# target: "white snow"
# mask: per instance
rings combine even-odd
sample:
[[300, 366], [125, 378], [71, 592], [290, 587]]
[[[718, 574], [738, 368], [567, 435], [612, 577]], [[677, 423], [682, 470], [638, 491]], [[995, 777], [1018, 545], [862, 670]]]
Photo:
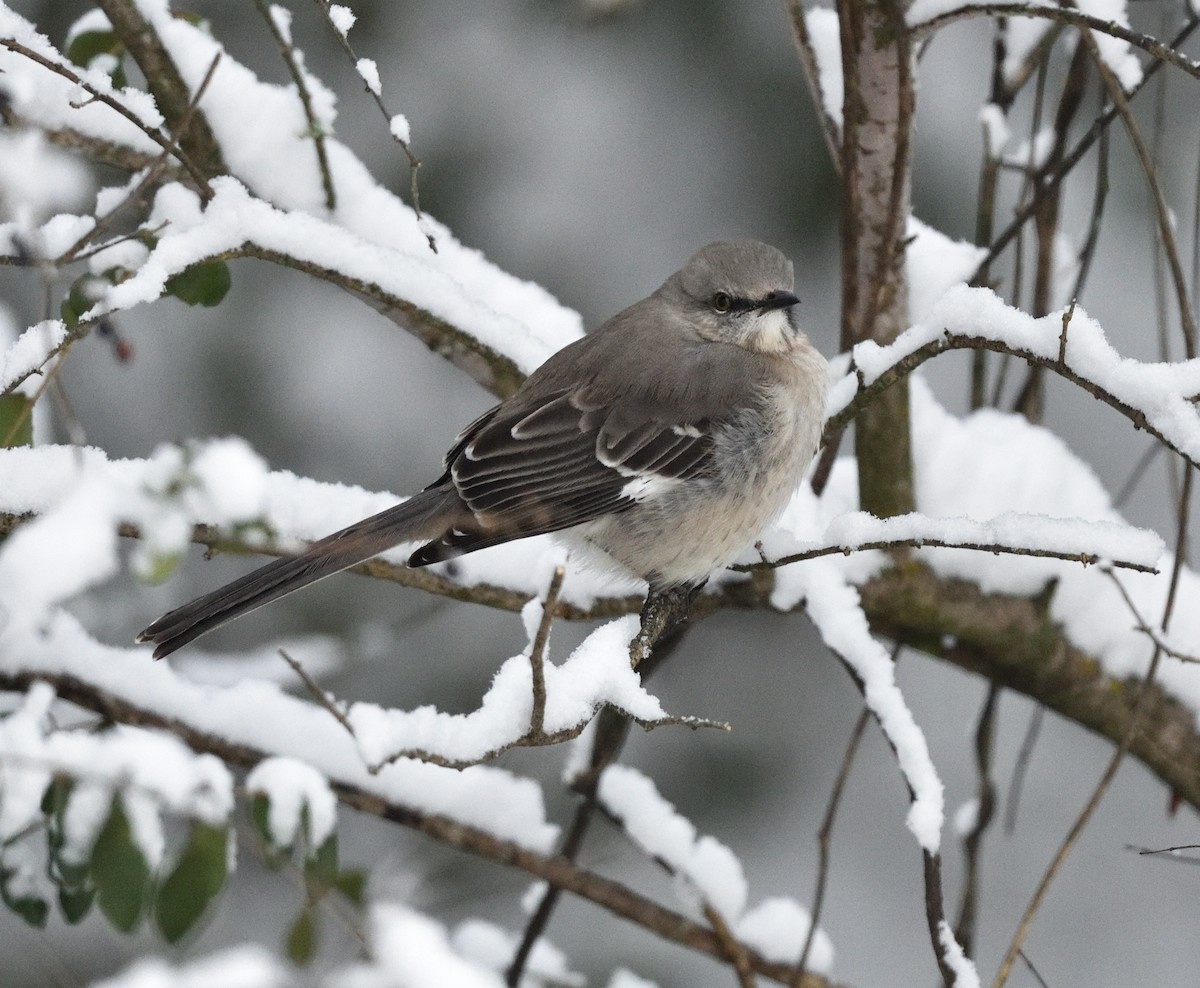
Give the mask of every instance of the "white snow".
[[618, 968], [612, 974], [606, 988], [658, 988], [657, 983], [641, 977], [624, 968]]
[[373, 59], [361, 58], [356, 62], [356, 70], [370, 92], [376, 96], [381, 95], [381, 84], [376, 63]]
[[[746, 912], [737, 923], [734, 932], [738, 938], [761, 953], [766, 959], [781, 963], [795, 963], [800, 955], [811, 924], [810, 913], [793, 900], [783, 897], [770, 897]], [[833, 965], [834, 951], [832, 943], [825, 931], [818, 928], [814, 935], [805, 969], [820, 974], [827, 974]]]
[[939, 940], [948, 966], [954, 974], [954, 988], [980, 988], [981, 982], [974, 964], [965, 954], [955, 937], [953, 931], [946, 920], [942, 918], [938, 925]]
[[330, 4], [328, 11], [329, 19], [337, 31], [344, 37], [355, 24], [357, 17], [349, 7], [341, 4]]
[[[347, 715], [364, 760], [371, 765], [380, 765], [404, 751], [426, 752], [457, 762], [478, 760], [513, 743], [529, 732], [532, 707], [532, 676], [528, 650], [506, 661], [498, 670], [478, 709], [468, 714], [447, 714], [427, 705], [412, 711], [386, 709], [370, 703], [354, 703]], [[658, 700], [645, 691], [636, 672], [630, 668], [628, 646], [638, 629], [638, 618], [632, 615], [609, 622], [592, 632], [560, 667], [547, 659], [544, 663], [546, 701], [543, 728], [549, 734], [580, 727], [592, 718], [601, 705], [608, 703], [640, 721], [652, 721], [666, 716]]]
[[504, 981], [501, 976], [488, 968], [461, 956], [451, 944], [445, 926], [400, 904], [376, 904], [371, 910], [370, 933], [372, 953], [376, 964], [387, 979], [386, 984], [399, 988], [440, 988], [452, 985], [456, 988], [503, 988]]
[[601, 776], [597, 795], [605, 810], [617, 819], [630, 838], [646, 853], [662, 860], [713, 908], [731, 923], [741, 916], [747, 900], [747, 886], [741, 864], [727, 847], [708, 835], [698, 835], [694, 825], [661, 796], [652, 780], [629, 766], [617, 764], [607, 767]]
[[830, 8], [811, 7], [803, 12], [811, 44], [818, 68], [818, 77], [823, 110], [828, 117], [841, 127], [843, 118], [844, 86], [841, 61], [839, 24], [837, 12]]
[[283, 988], [294, 983], [292, 971], [267, 948], [260, 944], [245, 944], [223, 948], [206, 956], [174, 965], [161, 958], [149, 957], [138, 959], [120, 973], [92, 984], [92, 988]]
[[[65, 340], [67, 333], [65, 325], [60, 319], [42, 321], [28, 328], [0, 354], [0, 393], [7, 393], [15, 381], [36, 372]], [[22, 387], [22, 392], [29, 394], [29, 388]]]
[[0, 841], [9, 840], [41, 817], [40, 801], [54, 774], [62, 773], [78, 780], [64, 809], [64, 856], [73, 861], [88, 861], [94, 840], [109, 814], [114, 795], [119, 792], [136, 841], [152, 868], [161, 861], [165, 845], [161, 817], [163, 812], [192, 817], [214, 825], [226, 822], [233, 807], [233, 779], [223, 762], [209, 754], [196, 754], [173, 735], [124, 726], [100, 734], [85, 729], [53, 730], [49, 712], [55, 691], [45, 683], [34, 684], [19, 710], [0, 721], [0, 787], [6, 796], [0, 803]]
[[909, 287], [908, 309], [911, 322], [920, 322], [927, 317], [938, 300], [951, 289], [971, 277], [986, 254], [986, 249], [961, 240], [954, 240], [910, 215], [907, 226], [908, 241], [905, 256]]
[[308, 822], [307, 847], [313, 854], [335, 830], [337, 819], [337, 800], [324, 775], [309, 765], [293, 758], [276, 756], [262, 761], [247, 775], [245, 786], [248, 793], [264, 795], [268, 801], [268, 827], [273, 844], [279, 848], [293, 848], [299, 838], [302, 818], [306, 810]]
[[1006, 116], [1003, 110], [995, 104], [987, 103], [981, 107], [979, 117], [984, 133], [985, 145], [990, 156], [997, 159], [1001, 157], [1004, 148], [1011, 136]]
[[[458, 954], [500, 974], [504, 973], [513, 960], [520, 940], [519, 936], [492, 923], [477, 919], [468, 919], [459, 924], [451, 935], [450, 944]], [[543, 936], [536, 941], [527, 960], [521, 984], [530, 988], [540, 985], [552, 985], [564, 988], [585, 988], [587, 981], [583, 975], [570, 969], [564, 954]]]
[[408, 119], [402, 114], [398, 113], [391, 116], [389, 123], [389, 128], [390, 132], [394, 138], [402, 143], [407, 144], [411, 142], [411, 129]]

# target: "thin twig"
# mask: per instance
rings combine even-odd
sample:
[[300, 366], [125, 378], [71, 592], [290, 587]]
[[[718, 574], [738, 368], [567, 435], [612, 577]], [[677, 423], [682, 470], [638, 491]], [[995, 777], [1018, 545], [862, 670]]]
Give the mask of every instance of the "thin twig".
[[163, 135], [158, 129], [149, 126], [117, 99], [97, 89], [68, 67], [45, 57], [11, 38], [0, 38], [0, 45], [33, 61], [79, 86], [94, 100], [108, 106], [130, 122], [167, 153], [176, 158], [187, 171], [196, 185], [204, 201], [211, 199], [213, 193], [207, 179], [174, 142]]
[[324, 127], [316, 117], [307, 80], [297, 61], [292, 43], [284, 35], [272, 14], [265, 0], [254, 0], [255, 5], [266, 24], [294, 83], [308, 124], [308, 134], [313, 140], [325, 198], [325, 208], [332, 213], [336, 207], [336, 193], [326, 151]]
[[1154, 202], [1160, 236], [1173, 282], [1184, 338], [1185, 351], [1189, 360], [1196, 356], [1197, 330], [1195, 315], [1192, 310], [1187, 283], [1175, 236], [1173, 218], [1165, 197], [1150, 151], [1146, 145], [1124, 92], [1120, 84], [1100, 53], [1097, 42], [1090, 31], [1081, 31], [1080, 36], [1100, 74], [1110, 98], [1121, 116], [1142, 168]]
[[[1044, 184], [1032, 201], [1025, 203], [1016, 210], [1016, 214], [1005, 228], [990, 244], [987, 254], [977, 267], [977, 271], [984, 270], [1007, 248], [1036, 210], [1038, 198], [1063, 182], [1099, 137], [1118, 116], [1117, 107], [1111, 106], [1099, 114], [1089, 129], [1063, 159], [1061, 166], [1053, 175], [1047, 176]], [[1200, 25], [1200, 14], [1193, 13], [1170, 43], [1172, 48], [1178, 48]], [[1166, 63], [1154, 60], [1145, 70], [1141, 82], [1129, 92], [1129, 99], [1134, 98]]]
[[1153, 849], [1126, 844], [1126, 849], [1135, 852], [1140, 856], [1161, 856], [1166, 857], [1170, 860], [1191, 865], [1200, 865], [1200, 857], [1179, 854], [1185, 850], [1199, 850], [1200, 846], [1195, 844], [1179, 845], [1165, 848]]
[[844, 427], [859, 414], [864, 406], [927, 360], [953, 349], [985, 349], [1018, 357], [1028, 362], [1044, 366], [1086, 391], [1094, 397], [1113, 408], [1131, 421], [1135, 428], [1146, 431], [1193, 466], [1200, 464], [1169, 440], [1150, 423], [1144, 411], [1129, 405], [1071, 367], [1060, 364], [1056, 357], [1048, 357], [996, 340], [947, 332], [942, 337], [920, 347], [899, 360], [869, 385], [861, 386], [851, 401], [840, 411], [825, 422], [825, 436]]
[[841, 162], [840, 129], [837, 123], [826, 110], [825, 94], [822, 90], [820, 82], [820, 67], [808, 28], [804, 10], [801, 0], [784, 0], [801, 64], [817, 113], [822, 125], [822, 132], [831, 163], [836, 171], [840, 171]]
[[970, 828], [962, 839], [964, 863], [963, 891], [958, 920], [955, 927], [955, 937], [965, 953], [972, 954], [978, 918], [978, 904], [981, 888], [981, 871], [982, 841], [994, 817], [996, 791], [991, 776], [996, 722], [999, 705], [1000, 687], [990, 682], [976, 728], [974, 745], [977, 780], [976, 814]]
[[[924, 548], [954, 548], [996, 554], [1009, 554], [1041, 558], [1050, 558], [1079, 563], [1085, 566], [1098, 564], [1102, 557], [1096, 553], [1073, 552], [989, 543], [961, 542], [930, 537], [867, 541], [853, 546], [834, 545], [824, 546], [791, 554], [767, 562], [729, 565], [729, 569], [738, 572], [751, 572], [767, 569], [774, 569], [811, 559], [840, 554], [847, 556], [854, 552], [891, 549], [901, 547]], [[1154, 574], [1159, 570], [1144, 564], [1128, 561], [1111, 561], [1113, 566], [1138, 572]]]
[[[98, 218], [89, 230], [55, 259], [55, 265], [60, 266], [84, 259], [91, 254], [80, 253], [85, 247], [94, 242], [131, 203], [139, 201], [147, 190], [157, 183], [164, 172], [172, 153], [165, 148], [150, 165], [137, 185], [118, 203], [103, 216]], [[186, 129], [207, 89], [223, 55], [223, 51], [217, 51], [209, 65], [199, 87], [172, 132], [172, 147], [178, 148], [180, 136]], [[95, 252], [141, 235], [143, 231], [137, 231], [96, 248]], [[165, 220], [156, 230], [167, 224]]]
[[733, 968], [740, 988], [756, 988], [756, 981], [751, 960], [746, 946], [737, 940], [724, 918], [708, 901], [704, 901], [702, 909], [703, 915], [723, 946], [726, 956]]
[[1041, 988], [1049, 988], [1047, 983], [1027, 956], [1024, 951], [1020, 951], [1019, 956], [1038, 983]]
[[1040, 731], [1045, 709], [1042, 705], [1035, 702], [1018, 752], [1006, 797], [1006, 804], [1004, 822], [1004, 832], [1010, 835], [1015, 831], [1020, 799], [1023, 789], [1024, 783]]
[[[1103, 799], [1141, 724], [1145, 703], [1155, 678], [1164, 651], [1156, 645], [1134, 701], [1129, 725], [1089, 798], [1048, 866], [1023, 915], [998, 971], [992, 988], [1003, 988], [1045, 896], [1067, 857]], [[1179, 551], [1186, 540], [1190, 510], [1193, 470], [1187, 470], [1184, 476], [1184, 488], [1179, 510], [1176, 541], [1177, 547], [1161, 624], [1164, 632], [1168, 627], [1174, 610], [1180, 575], [1183, 567], [1183, 553]]]
[[[867, 724], [872, 716], [870, 709], [864, 706], [856, 720], [844, 752], [841, 764], [833, 785], [818, 834], [818, 866], [808, 931], [797, 962], [791, 988], [800, 988], [806, 973], [809, 956], [822, 916], [827, 885], [833, 828], [847, 780]], [[898, 644], [893, 651], [893, 662], [897, 659], [900, 648]]]
[[356, 736], [353, 727], [346, 716], [338, 707], [331, 696], [317, 683], [298, 661], [293, 658], [281, 647], [278, 651], [280, 655], [296, 674], [312, 698], [332, 715], [352, 737]]
[[[366, 84], [364, 79], [364, 88], [374, 101], [388, 126], [388, 131], [395, 143], [399, 145], [407, 158], [410, 174], [410, 190], [413, 211], [419, 223], [422, 218], [419, 196], [418, 173], [422, 163], [412, 150], [409, 143], [392, 131], [391, 122], [394, 115], [389, 112], [382, 99], [382, 95]], [[356, 73], [359, 60], [345, 34], [334, 25], [330, 12], [330, 0], [314, 0], [323, 13], [339, 45], [355, 67]], [[437, 250], [436, 241], [432, 234], [426, 230], [422, 229], [430, 249], [436, 254]]]
[[1200, 657], [1181, 652], [1169, 645], [1157, 631], [1149, 625], [1139, 610], [1125, 587], [1116, 574], [1108, 566], [1102, 566], [1101, 571], [1113, 582], [1127, 607], [1133, 616], [1135, 621], [1134, 629], [1146, 635], [1155, 647], [1170, 657], [1184, 663], [1200, 664]]
[[1166, 44], [1151, 36], [1139, 33], [1112, 20], [1094, 16], [1073, 7], [1061, 6], [1045, 6], [1034, 3], [970, 3], [939, 14], [910, 28], [917, 35], [931, 32], [952, 22], [979, 16], [1014, 16], [1047, 19], [1079, 28], [1082, 35], [1088, 29], [1122, 40], [1152, 56], [1154, 60], [1171, 65], [1196, 78], [1200, 78], [1200, 63], [1192, 60], [1176, 49], [1174, 42]]
[[532, 705], [529, 734], [533, 737], [543, 737], [544, 719], [546, 703], [546, 691], [544, 673], [544, 658], [558, 598], [561, 592], [565, 573], [564, 566], [557, 566], [554, 572], [543, 605], [542, 613], [530, 652], [532, 691]]

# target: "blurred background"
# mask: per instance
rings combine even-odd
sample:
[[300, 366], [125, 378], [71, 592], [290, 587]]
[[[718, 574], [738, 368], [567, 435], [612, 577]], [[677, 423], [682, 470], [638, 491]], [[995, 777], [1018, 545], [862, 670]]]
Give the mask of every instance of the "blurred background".
[[[642, 0], [609, 17], [576, 0], [358, 0], [351, 43], [378, 62], [386, 101], [410, 119], [424, 208], [507, 271], [541, 283], [592, 326], [655, 287], [700, 244], [745, 235], [775, 243], [795, 260], [801, 319], [816, 344], [831, 356], [838, 338], [838, 190], [803, 79], [783, 4], [774, 0]], [[135, 359], [120, 365], [102, 340], [86, 339], [67, 362], [65, 386], [88, 440], [116, 456], [148, 456], [160, 442], [233, 433], [246, 437], [276, 469], [403, 494], [427, 484], [456, 429], [490, 404], [491, 397], [364, 305], [329, 286], [261, 262], [237, 261], [230, 296], [213, 312], [166, 301], [120, 318]], [[625, 759], [649, 773], [669, 800], [743, 859], [754, 903], [780, 893], [809, 902], [817, 863], [816, 832], [859, 705], [856, 689], [801, 616], [725, 614], [702, 623], [651, 685], [669, 710], [732, 721], [732, 735], [663, 730], [633, 737]], [[1193, 812], [1170, 816], [1165, 788], [1137, 764], [1127, 763], [1041, 910], [1025, 950], [1048, 985], [1194, 985], [1200, 964], [1196, 870], [1128, 851], [1197, 840]], [[343, 639], [346, 659], [325, 681], [338, 696], [407, 707], [473, 708], [498, 664], [525, 645], [519, 618], [345, 575], [239, 622], [207, 647], [231, 651], [306, 632]], [[872, 726], [850, 779], [836, 832], [824, 925], [837, 949], [833, 976], [850, 986], [931, 986], [937, 977], [924, 921], [919, 851], [903, 824], [908, 800], [889, 751]], [[1015, 831], [986, 838], [978, 961], [989, 979], [1035, 884], [1108, 759], [1111, 747], [1048, 713], [1033, 754]], [[952, 237], [972, 239], [981, 144], [978, 110], [987, 93], [990, 33], [982, 21], [943, 31], [922, 56], [914, 174], [915, 214]], [[342, 860], [371, 867], [373, 895], [400, 898], [450, 921], [477, 914], [520, 930], [521, 875], [446, 852], [397, 828], [345, 815]], [[1113, 190], [1096, 266], [1084, 303], [1123, 354], [1150, 359], [1156, 354], [1149, 197], [1123, 137], [1114, 133]], [[668, 988], [732, 983], [732, 974], [575, 900], [564, 901], [548, 934], [597, 985], [622, 964]], [[146, 952], [173, 953], [148, 933], [126, 939], [98, 922], [37, 932], [0, 910], [0, 985], [82, 985]], [[915, 654], [904, 654], [899, 677], [945, 782], [950, 812], [975, 795], [970, 740], [986, 684]], [[337, 133], [386, 185], [406, 195], [409, 169], [313, 4], [294, 3], [294, 34], [310, 68], [340, 95]], [[243, 852], [239, 874], [191, 953], [254, 936], [274, 946], [301, 903], [299, 889]], [[203, 561], [198, 551], [166, 585], [150, 589], [123, 581], [79, 608], [99, 637], [123, 644], [154, 615], [247, 568], [243, 559]], [[1052, 379], [1046, 419], [1117, 491], [1149, 443], [1113, 412]], [[1197, 136], [1195, 81], [1174, 74], [1164, 95], [1169, 191], [1181, 216], [1191, 217]], [[268, 80], [286, 83], [286, 72], [253, 5], [192, 1], [230, 51]], [[673, 902], [669, 880], [647, 873], [621, 836], [602, 823], [583, 852], [585, 863]], [[1124, 508], [1130, 520], [1170, 536], [1173, 518], [1164, 458], [1157, 459]], [[516, 752], [503, 763], [543, 779], [552, 817], [564, 822], [571, 804], [558, 790], [563, 750]], [[1021, 697], [1002, 697], [996, 780], [1005, 790], [1031, 710]], [[0, 288], [18, 328], [41, 318], [40, 287], [31, 275], [2, 270]], [[69, 0], [12, 3], [58, 43], [88, 4]], [[942, 402], [966, 410], [968, 360], [960, 354], [925, 368]], [[356, 940], [328, 916], [316, 972], [354, 957]], [[1092, 190], [1085, 165], [1063, 227], [1082, 241]], [[1170, 36], [1177, 8], [1144, 3], [1136, 12], [1140, 29]], [[945, 888], [952, 917], [958, 908], [959, 849], [947, 834]], [[589, 629], [558, 625], [552, 649], [560, 659]], [[1036, 984], [1025, 968], [1009, 984]], [[1138, 100], [1148, 116], [1154, 87]], [[1010, 202], [1019, 179], [1005, 178]]]

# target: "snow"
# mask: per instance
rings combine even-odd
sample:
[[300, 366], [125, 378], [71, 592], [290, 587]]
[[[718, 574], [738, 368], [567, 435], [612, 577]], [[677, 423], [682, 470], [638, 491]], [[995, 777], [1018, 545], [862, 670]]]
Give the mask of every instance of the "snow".
[[972, 832], [978, 824], [980, 805], [978, 798], [973, 798], [961, 804], [954, 813], [952, 819], [952, 826], [955, 834], [960, 837], [964, 837]]
[[397, 113], [390, 117], [389, 124], [389, 129], [393, 137], [400, 142], [407, 145], [411, 140], [411, 131], [408, 119], [402, 114]]
[[188, 469], [196, 485], [188, 490], [189, 509], [219, 525], [232, 525], [260, 517], [266, 509], [268, 488], [267, 483], [268, 472], [265, 463], [244, 439], [233, 437], [211, 441], [203, 445], [188, 465]]
[[[1050, 18], [1009, 16], [1006, 40], [1008, 47], [1004, 68], [1006, 75], [1011, 79], [1027, 55], [1055, 22]], [[1137, 58], [1127, 42], [1099, 30], [1093, 31], [1101, 56], [1127, 92], [1142, 80], [1142, 71]], [[959, 0], [915, 0], [905, 13], [908, 24], [919, 29], [922, 24], [948, 13], [960, 10], [969, 11], [973, 5]], [[1128, 0], [1079, 0], [1074, 4], [1081, 12], [1104, 22], [1129, 27]], [[1055, 7], [1053, 0], [1030, 0], [1030, 6]]]
[[[523, 372], [531, 371], [561, 346], [579, 336], [578, 316], [565, 323], [561, 309], [547, 311], [548, 296], [526, 283], [500, 279], [484, 271], [482, 258], [454, 245], [438, 230], [438, 254], [432, 255], [414, 221], [404, 224], [421, 243], [400, 248], [366, 241], [346, 225], [301, 212], [285, 212], [254, 196], [234, 178], [220, 178], [211, 182], [215, 195], [201, 214], [195, 196], [177, 186], [166, 186], [159, 194], [149, 224], [169, 223], [142, 268], [120, 284], [112, 286], [89, 318], [156, 300], [162, 294], [167, 279], [199, 261], [252, 244], [363, 282], [425, 310], [514, 361]], [[350, 209], [339, 192], [339, 210]], [[345, 188], [339, 175], [337, 189]]]
[[[100, 101], [91, 99], [77, 84], [8, 49], [0, 49], [0, 70], [5, 80], [5, 91], [16, 115], [49, 130], [64, 128], [156, 155], [160, 147], [134, 123]], [[8, 7], [0, 6], [0, 36], [14, 40], [54, 63], [65, 67], [99, 93], [116, 98], [144, 128], [158, 130], [164, 121], [150, 95], [131, 87], [116, 91], [107, 75], [101, 71], [71, 65], [35, 27]]]
[[[766, 899], [745, 913], [737, 923], [734, 932], [739, 939], [762, 954], [766, 959], [780, 963], [795, 963], [802, 951], [811, 923], [811, 915], [793, 900], [783, 897], [774, 897]], [[819, 927], [813, 937], [805, 969], [818, 974], [827, 974], [831, 969], [834, 957], [834, 948], [827, 934]]]
[[[460, 955], [500, 974], [504, 973], [513, 960], [520, 941], [520, 937], [493, 924], [479, 919], [468, 919], [459, 924], [451, 935], [451, 947]], [[528, 957], [521, 983], [526, 988], [535, 988], [542, 985], [552, 985], [564, 988], [585, 988], [587, 981], [583, 975], [570, 970], [565, 955], [543, 936], [536, 941]]]
[[[224, 52], [201, 103], [233, 176], [216, 182], [217, 198], [203, 214], [195, 195], [170, 185], [159, 192], [149, 228], [169, 219], [171, 224], [131, 286], [117, 290], [106, 311], [157, 299], [166, 278], [196, 261], [248, 243], [275, 250], [379, 288], [434, 315], [481, 342], [484, 347], [511, 358], [523, 372], [530, 372], [552, 353], [583, 334], [578, 314], [564, 307], [540, 286], [514, 277], [492, 265], [479, 252], [461, 245], [449, 230], [425, 213], [421, 222], [401, 199], [379, 184], [346, 146], [330, 135], [324, 143], [337, 196], [337, 210], [325, 218], [324, 191], [303, 112], [293, 88], [261, 81], [200, 27], [173, 16], [164, 0], [140, 0], [139, 8], [154, 27], [188, 84], [197, 89], [218, 51]], [[34, 121], [56, 127], [65, 96], [48, 109], [33, 100], [52, 102], [53, 86], [15, 103], [15, 108]], [[337, 110], [333, 93], [310, 75], [307, 79], [319, 123], [331, 132]], [[149, 141], [142, 135], [126, 137], [108, 120], [100, 137], [142, 149]], [[5, 85], [28, 77], [31, 92], [49, 75], [42, 69], [31, 75], [26, 64], [14, 64]], [[0, 69], [8, 69], [14, 58], [0, 51]], [[437, 253], [430, 252], [427, 235], [436, 239]]]
[[907, 222], [906, 269], [909, 284], [908, 303], [910, 322], [920, 322], [927, 317], [938, 300], [954, 287], [971, 278], [988, 251], [962, 240], [953, 240], [911, 215]]
[[849, 665], [862, 685], [864, 699], [894, 750], [903, 776], [913, 795], [906, 823], [921, 848], [930, 853], [937, 853], [944, 819], [943, 786], [932, 762], [924, 736], [912, 715], [895, 680], [895, 666], [887, 650], [872, 636], [860, 603], [858, 592], [826, 559], [815, 559], [801, 567], [808, 613], [826, 645]]
[[641, 977], [624, 968], [619, 968], [613, 972], [606, 988], [658, 988], [657, 983]]
[[19, 232], [43, 222], [58, 210], [82, 208], [92, 185], [91, 173], [80, 161], [50, 144], [40, 131], [31, 129], [0, 132], [0, 206], [14, 223]]
[[204, 957], [174, 965], [160, 958], [141, 958], [117, 975], [92, 984], [92, 988], [283, 988], [294, 983], [292, 971], [261, 944], [245, 944], [224, 948]]
[[[27, 329], [0, 354], [0, 393], [7, 393], [15, 382], [38, 371], [50, 356], [65, 340], [67, 333], [65, 325], [60, 319], [42, 321]], [[28, 388], [22, 387], [22, 392], [28, 394]]]
[[345, 37], [358, 18], [349, 7], [339, 4], [331, 4], [328, 9], [328, 15], [331, 22], [340, 35]]
[[152, 868], [161, 862], [165, 846], [161, 817], [163, 811], [199, 819], [214, 825], [226, 822], [233, 808], [233, 778], [223, 762], [210, 754], [195, 754], [175, 736], [121, 725], [100, 734], [85, 729], [53, 730], [49, 709], [56, 695], [50, 686], [40, 682], [31, 687], [19, 710], [0, 721], [0, 787], [6, 796], [0, 803], [0, 842], [11, 839], [43, 816], [39, 805], [53, 775], [60, 773], [77, 779], [63, 814], [64, 856], [70, 861], [88, 861], [96, 837], [108, 816], [115, 793], [120, 793], [135, 840]]
[[[395, 757], [398, 752], [425, 752], [456, 763], [479, 760], [510, 745], [529, 732], [532, 706], [532, 676], [528, 650], [506, 661], [498, 670], [478, 709], [468, 714], [446, 714], [428, 705], [413, 711], [386, 709], [370, 703], [354, 703], [347, 715], [363, 758], [370, 765], [379, 765]], [[546, 699], [543, 729], [549, 734], [576, 729], [588, 722], [603, 703], [611, 705], [646, 723], [666, 716], [659, 702], [642, 688], [638, 674], [630, 668], [628, 646], [638, 629], [638, 618], [632, 615], [609, 622], [594, 630], [560, 667], [547, 659], [544, 663]]]
[[980, 988], [981, 982], [974, 964], [966, 955], [958, 943], [950, 926], [943, 918], [938, 924], [938, 934], [944, 957], [954, 976], [953, 988]]
[[309, 765], [290, 757], [272, 757], [261, 761], [247, 776], [245, 786], [248, 793], [264, 795], [268, 801], [267, 823], [272, 843], [279, 848], [289, 848], [295, 846], [301, 834], [302, 818], [306, 810], [308, 822], [307, 846], [311, 855], [334, 833], [337, 820], [337, 800], [324, 776]]
[[[1146, 363], [1122, 356], [1106, 340], [1103, 328], [1080, 307], [1070, 317], [1063, 366], [1145, 415], [1147, 422], [1185, 455], [1200, 460], [1200, 418], [1189, 398], [1200, 393], [1200, 360], [1165, 363]], [[948, 334], [995, 341], [1038, 357], [1058, 361], [1064, 313], [1060, 310], [1038, 319], [1008, 305], [990, 289], [960, 285], [943, 295], [925, 320], [911, 327], [886, 347], [869, 341], [856, 345], [852, 359], [868, 385], [904, 356]], [[846, 390], [838, 388], [839, 402], [848, 398]]]
[[631, 839], [646, 853], [661, 860], [678, 876], [686, 880], [704, 901], [730, 922], [736, 921], [746, 907], [747, 887], [741, 864], [728, 848], [708, 835], [698, 835], [694, 826], [660, 795], [652, 780], [630, 766], [610, 765], [601, 775], [597, 795], [605, 810], [618, 820]]
[[818, 76], [823, 112], [841, 128], [843, 118], [844, 86], [841, 61], [839, 24], [837, 12], [831, 8], [811, 7], [804, 12], [805, 21], [818, 70]]
[[992, 103], [982, 105], [979, 115], [979, 119], [984, 131], [985, 146], [990, 157], [998, 160], [1001, 156], [1004, 148], [1011, 136], [1006, 115], [1000, 107]]
[[1052, 552], [1070, 556], [1096, 556], [1104, 560], [1118, 560], [1146, 567], [1154, 567], [1163, 557], [1165, 546], [1158, 533], [1111, 521], [1064, 518], [1016, 512], [1005, 512], [985, 520], [963, 517], [934, 517], [913, 513], [881, 519], [866, 512], [854, 511], [839, 514], [830, 521], [821, 539], [813, 542], [798, 541], [792, 551], [808, 551], [829, 546], [839, 546], [848, 550], [879, 542], [910, 542], [941, 541], [957, 545], [981, 545]]
[[500, 975], [459, 955], [451, 945], [445, 926], [400, 904], [378, 904], [371, 909], [370, 938], [375, 962], [387, 979], [385, 983], [396, 988], [439, 988], [450, 985], [460, 988], [503, 988], [504, 980]]
[[356, 70], [364, 82], [368, 90], [377, 97], [381, 95], [381, 85], [377, 66], [374, 60], [361, 57], [356, 63]]

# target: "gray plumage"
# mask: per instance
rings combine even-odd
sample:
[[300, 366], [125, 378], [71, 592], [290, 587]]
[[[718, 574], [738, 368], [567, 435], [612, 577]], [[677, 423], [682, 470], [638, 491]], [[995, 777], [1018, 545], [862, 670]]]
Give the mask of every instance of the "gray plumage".
[[317, 542], [299, 556], [279, 559], [160, 618], [139, 634], [138, 641], [156, 643], [156, 658], [271, 600], [406, 542], [424, 542], [409, 558], [409, 566], [421, 566], [515, 539], [554, 531], [595, 546], [657, 590], [699, 584], [738, 555], [781, 513], [818, 446], [824, 401], [827, 365], [793, 321], [793, 266], [780, 251], [755, 241], [736, 241], [705, 246], [655, 292], [549, 358], [514, 395], [469, 424], [446, 455], [444, 473], [428, 488], [406, 501]]

